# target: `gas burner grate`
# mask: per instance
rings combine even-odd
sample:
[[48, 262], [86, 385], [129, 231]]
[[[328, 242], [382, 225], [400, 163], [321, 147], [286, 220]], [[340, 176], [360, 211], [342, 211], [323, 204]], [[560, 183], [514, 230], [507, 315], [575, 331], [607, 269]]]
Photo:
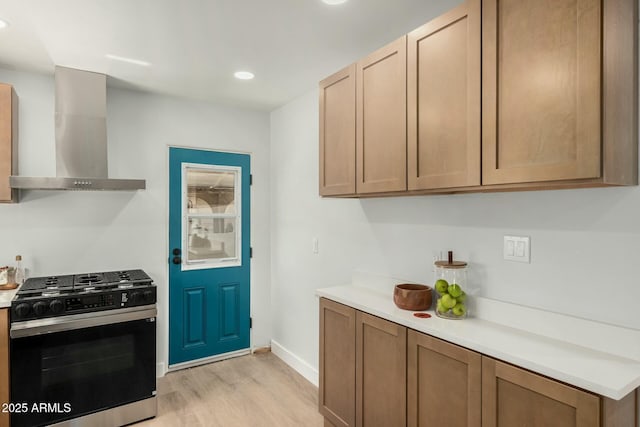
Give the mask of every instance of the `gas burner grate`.
[[41, 294], [41, 296], [46, 297], [57, 296], [61, 294], [60, 291], [55, 290], [51, 290], [49, 291], [43, 291]]
[[96, 283], [101, 281], [101, 278], [96, 275], [88, 275], [84, 276], [80, 276], [76, 278], [76, 281], [82, 284], [89, 283]]

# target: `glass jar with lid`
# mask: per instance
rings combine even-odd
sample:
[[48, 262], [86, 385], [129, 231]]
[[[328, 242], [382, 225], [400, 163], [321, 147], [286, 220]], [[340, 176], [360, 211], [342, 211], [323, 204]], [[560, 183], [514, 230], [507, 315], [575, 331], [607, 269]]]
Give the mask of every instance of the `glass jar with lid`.
[[436, 308], [436, 315], [443, 318], [452, 319], [462, 319], [467, 317], [468, 313], [468, 302], [469, 288], [467, 280], [467, 262], [453, 260], [453, 252], [449, 251], [447, 260], [436, 261], [435, 266], [436, 280], [434, 285], [434, 289], [437, 293]]

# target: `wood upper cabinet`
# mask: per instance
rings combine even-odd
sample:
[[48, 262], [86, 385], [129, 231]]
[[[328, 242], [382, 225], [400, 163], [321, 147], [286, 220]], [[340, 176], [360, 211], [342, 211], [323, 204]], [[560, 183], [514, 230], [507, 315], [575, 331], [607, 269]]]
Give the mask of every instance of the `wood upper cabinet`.
[[[590, 179], [606, 184], [637, 184], [637, 103], [625, 91], [637, 93], [635, 60], [637, 49], [637, 6], [635, 0], [608, 1], [590, 0], [484, 0], [482, 11], [482, 64], [483, 160], [482, 185]], [[621, 113], [624, 119], [616, 118]]]
[[357, 63], [356, 82], [356, 187], [357, 193], [374, 193], [407, 190], [406, 157], [406, 37], [405, 36], [371, 54]]
[[480, 0], [469, 0], [461, 6], [433, 20], [408, 34], [407, 49], [407, 66], [408, 190], [416, 190], [480, 185], [481, 101], [480, 74], [481, 51], [480, 32], [481, 11]]
[[356, 189], [355, 180], [356, 175], [355, 171], [356, 155], [355, 141], [356, 135], [355, 127], [356, 97], [355, 84], [356, 76], [356, 68], [354, 64], [319, 82], [320, 122], [319, 132], [320, 142], [320, 196], [355, 194]]
[[18, 174], [18, 153], [17, 149], [18, 133], [18, 99], [12, 86], [7, 84], [0, 83], [0, 202], [16, 202], [18, 199], [18, 190], [10, 188], [9, 181], [9, 176]]
[[355, 189], [351, 182], [352, 128], [354, 110], [349, 102], [354, 81], [351, 67], [321, 82], [321, 194], [362, 196], [470, 192], [638, 185], [638, 0], [468, 0], [464, 3], [358, 62], [355, 71]]
[[355, 427], [355, 411], [356, 351], [355, 347], [356, 323], [356, 310], [350, 307], [326, 299], [321, 297], [320, 302], [319, 385], [319, 412], [336, 427]]
[[481, 355], [472, 351], [410, 329], [408, 333], [407, 358], [408, 363], [407, 382], [407, 397], [408, 427], [419, 427], [444, 426], [451, 427], [481, 427]]
[[384, 427], [395, 426], [400, 427], [406, 425], [406, 356], [407, 330], [404, 326], [358, 311], [356, 315], [356, 426], [361, 427]]
[[482, 356], [482, 427], [515, 426], [544, 427], [600, 427], [600, 401], [599, 397], [502, 362]]

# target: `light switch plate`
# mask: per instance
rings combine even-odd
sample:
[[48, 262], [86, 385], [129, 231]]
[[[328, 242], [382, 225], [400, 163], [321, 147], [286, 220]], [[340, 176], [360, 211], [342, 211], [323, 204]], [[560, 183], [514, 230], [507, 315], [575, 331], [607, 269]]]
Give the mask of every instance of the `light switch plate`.
[[530, 236], [516, 236], [504, 235], [503, 256], [506, 261], [507, 260], [525, 263], [530, 263]]

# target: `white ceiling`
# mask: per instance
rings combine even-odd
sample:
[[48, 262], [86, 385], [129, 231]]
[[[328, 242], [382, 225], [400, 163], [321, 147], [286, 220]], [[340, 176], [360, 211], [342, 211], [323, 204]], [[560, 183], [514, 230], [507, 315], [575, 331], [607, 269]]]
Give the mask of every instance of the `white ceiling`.
[[[52, 73], [54, 64], [104, 73], [110, 75], [109, 84], [263, 110], [271, 110], [315, 87], [321, 79], [460, 3], [460, 0], [351, 0], [339, 6], [329, 6], [318, 0], [0, 0], [0, 18], [9, 22], [9, 27], [0, 31], [0, 68]], [[149, 68], [107, 59], [105, 53], [151, 62]], [[254, 81], [240, 81], [233, 78], [233, 71], [248, 70], [256, 74]]]

